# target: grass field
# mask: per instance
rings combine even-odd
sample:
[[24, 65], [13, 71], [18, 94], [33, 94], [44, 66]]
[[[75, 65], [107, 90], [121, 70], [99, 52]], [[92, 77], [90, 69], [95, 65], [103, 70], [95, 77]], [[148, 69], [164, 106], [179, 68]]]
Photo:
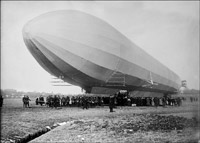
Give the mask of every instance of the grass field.
[[[103, 107], [90, 108], [89, 110], [84, 110], [80, 108], [76, 107], [71, 107], [56, 108], [48, 108], [44, 106], [36, 106], [33, 98], [30, 104], [30, 108], [23, 108], [21, 99], [5, 99], [4, 104], [1, 110], [1, 142], [9, 142], [25, 136], [28, 134], [35, 132], [47, 126], [51, 126], [55, 123], [58, 123], [70, 121], [81, 121], [81, 123], [74, 124], [71, 128], [63, 127], [59, 129], [56, 128], [49, 132], [38, 140], [36, 139], [37, 142], [42, 142], [47, 141], [56, 142], [60, 141], [69, 142], [79, 142], [80, 134], [85, 140], [83, 141], [96, 142], [107, 142], [111, 141], [116, 142], [193, 142], [197, 142], [199, 137], [198, 136], [199, 133], [198, 128], [198, 122], [192, 122], [195, 121], [199, 121], [198, 115], [199, 111], [199, 106], [198, 102], [194, 103], [189, 102], [185, 103], [180, 107], [149, 107], [118, 107], [114, 113], [110, 113], [107, 106]], [[163, 130], [160, 127], [158, 130], [148, 129], [138, 129], [134, 131], [128, 132], [128, 126], [131, 122], [132, 127], [140, 123], [143, 127], [149, 127], [148, 125], [150, 121], [149, 119], [153, 119], [154, 115], [159, 115], [163, 118], [164, 117], [169, 117], [170, 115], [184, 117], [180, 120], [184, 119], [184, 123], [180, 123], [184, 127], [178, 130], [176, 128], [169, 130]], [[105, 123], [108, 125], [105, 129], [103, 126]]]

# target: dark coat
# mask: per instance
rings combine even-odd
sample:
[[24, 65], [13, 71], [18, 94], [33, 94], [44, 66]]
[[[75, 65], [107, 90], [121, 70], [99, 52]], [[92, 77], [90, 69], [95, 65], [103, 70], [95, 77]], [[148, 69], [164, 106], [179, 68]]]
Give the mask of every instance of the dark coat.
[[115, 102], [114, 97], [115, 96], [110, 96], [109, 103], [109, 107], [113, 108], [114, 106], [114, 100]]

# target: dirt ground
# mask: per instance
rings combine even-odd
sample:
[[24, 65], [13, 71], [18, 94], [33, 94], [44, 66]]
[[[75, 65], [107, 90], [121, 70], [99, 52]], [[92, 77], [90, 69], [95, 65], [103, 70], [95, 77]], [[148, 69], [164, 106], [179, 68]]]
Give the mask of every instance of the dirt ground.
[[150, 143], [157, 142], [198, 142], [199, 138], [198, 122], [199, 106], [198, 102], [196, 103], [185, 103], [180, 107], [139, 107], [117, 107], [113, 113], [110, 113], [107, 106], [103, 107], [89, 108], [91, 109], [86, 110], [76, 107], [51, 108], [36, 106], [33, 98], [30, 104], [31, 108], [23, 108], [21, 99], [5, 99], [3, 107], [1, 110], [1, 142], [13, 142], [30, 134], [42, 129], [46, 126], [51, 126], [56, 123], [71, 122], [70, 126], [65, 125], [57, 127], [49, 132], [34, 140], [31, 142], [104, 142], [142, 142], [146, 142]]

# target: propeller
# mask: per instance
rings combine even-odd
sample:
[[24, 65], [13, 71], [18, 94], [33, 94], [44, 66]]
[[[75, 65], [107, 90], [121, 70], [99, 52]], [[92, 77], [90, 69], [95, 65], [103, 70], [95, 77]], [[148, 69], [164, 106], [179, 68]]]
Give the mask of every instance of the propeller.
[[[56, 81], [51, 81], [51, 83], [56, 83], [54, 84], [52, 85], [54, 86], [74, 86], [69, 84], [64, 84], [67, 82], [63, 81], [64, 77], [65, 76], [61, 75], [57, 77], [52, 77], [52, 79], [56, 79]], [[56, 84], [58, 83], [64, 83], [62, 84]]]
[[144, 87], [148, 87], [153, 88], [153, 85], [158, 85], [158, 83], [154, 82], [152, 76], [151, 71], [150, 74], [150, 80], [144, 80], [149, 84], [143, 85], [141, 86]]

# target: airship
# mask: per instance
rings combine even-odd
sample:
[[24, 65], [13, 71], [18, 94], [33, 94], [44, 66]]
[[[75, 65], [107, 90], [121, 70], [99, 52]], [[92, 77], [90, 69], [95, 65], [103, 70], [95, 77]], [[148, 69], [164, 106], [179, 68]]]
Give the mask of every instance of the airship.
[[121, 90], [134, 91], [144, 91], [168, 94], [176, 93], [180, 86], [181, 81], [178, 75], [176, 74], [157, 60], [135, 44], [115, 28], [105, 21], [95, 16], [80, 11], [72, 10], [60, 10], [46, 13], [34, 18], [26, 23], [22, 31], [24, 42], [26, 46], [32, 55], [43, 68], [49, 73], [54, 76], [62, 79], [63, 81], [80, 87], [86, 91], [86, 93], [102, 93], [110, 91], [117, 91]]

